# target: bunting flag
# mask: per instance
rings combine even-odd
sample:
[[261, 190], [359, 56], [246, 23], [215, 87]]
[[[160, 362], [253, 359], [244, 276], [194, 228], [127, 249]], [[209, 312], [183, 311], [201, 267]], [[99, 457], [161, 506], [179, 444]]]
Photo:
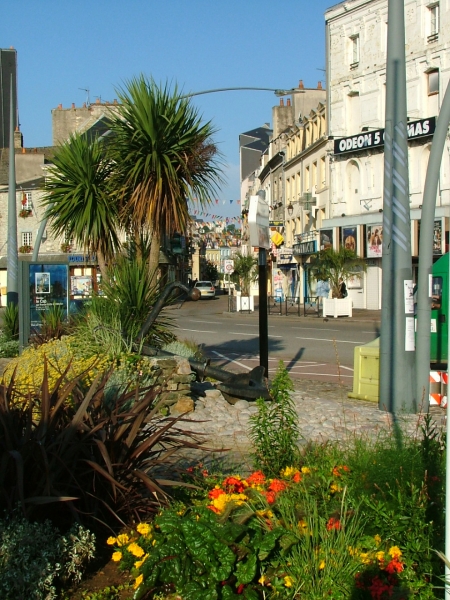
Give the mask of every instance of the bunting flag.
[[217, 205], [219, 202], [219, 200], [217, 199], [215, 201]]
[[241, 204], [241, 200], [237, 200], [237, 204], [240, 205]]
[[233, 200], [230, 200], [230, 204], [234, 203], [233, 202]]

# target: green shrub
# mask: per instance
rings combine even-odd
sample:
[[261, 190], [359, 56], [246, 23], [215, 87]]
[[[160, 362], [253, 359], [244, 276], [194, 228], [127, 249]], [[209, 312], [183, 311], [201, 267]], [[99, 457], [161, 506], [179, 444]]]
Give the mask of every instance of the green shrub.
[[50, 600], [58, 597], [57, 587], [70, 582], [78, 583], [88, 562], [94, 557], [95, 545], [95, 536], [80, 525], [74, 525], [65, 535], [61, 535], [58, 530], [48, 521], [40, 523], [27, 521], [21, 517], [15, 516], [9, 519], [0, 521], [0, 597], [4, 600], [16, 600], [20, 598], [34, 600]]
[[255, 468], [260, 469], [267, 475], [278, 476], [283, 468], [294, 465], [298, 460], [298, 450], [299, 432], [294, 404], [290, 392], [294, 389], [293, 384], [281, 360], [270, 391], [272, 399], [267, 402], [262, 399], [255, 401], [259, 411], [250, 418], [250, 435], [254, 448], [252, 455]]
[[7, 340], [18, 340], [19, 334], [19, 310], [18, 305], [12, 303], [8, 303], [4, 311], [3, 318], [3, 333]]
[[13, 358], [19, 356], [19, 340], [11, 340], [7, 339], [5, 335], [0, 335], [0, 358]]

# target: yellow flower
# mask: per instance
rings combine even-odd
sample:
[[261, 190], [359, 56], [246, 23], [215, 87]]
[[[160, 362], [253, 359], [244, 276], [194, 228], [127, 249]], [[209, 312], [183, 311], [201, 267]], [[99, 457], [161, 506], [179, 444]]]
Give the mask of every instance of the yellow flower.
[[128, 535], [126, 534], [122, 534], [117, 537], [117, 543], [119, 546], [123, 546], [129, 543], [130, 539]]
[[368, 564], [371, 562], [370, 559], [369, 553], [360, 552], [360, 559], [363, 564]]
[[381, 562], [384, 561], [384, 551], [380, 551], [376, 553], [376, 556], [377, 560]]
[[381, 544], [381, 538], [377, 533], [374, 537], [374, 540], [377, 547]]
[[118, 551], [115, 551], [112, 556], [112, 560], [115, 562], [119, 562], [122, 558], [122, 552]]
[[309, 467], [305, 467], [305, 466], [301, 468], [301, 472], [304, 474], [309, 474], [311, 473], [311, 469]]
[[394, 558], [401, 558], [399, 557], [403, 554], [402, 553], [398, 546], [394, 546], [390, 548], [388, 552], [391, 557]]
[[138, 533], [139, 533], [144, 536], [148, 536], [151, 532], [151, 527], [149, 524], [145, 523], [139, 523], [136, 528]]
[[112, 545], [116, 544], [117, 540], [115, 537], [111, 537], [111, 535], [107, 540], [107, 542], [106, 540], [107, 545]]
[[156, 539], [153, 539], [152, 544], [152, 546], [155, 546], [156, 544]]
[[335, 483], [332, 483], [330, 486], [330, 491], [333, 493], [339, 492], [343, 489], [340, 486]]
[[136, 579], [134, 585], [134, 589], [136, 589], [140, 586], [143, 581], [143, 574], [140, 574]]
[[296, 468], [292, 467], [286, 467], [285, 469], [281, 471], [281, 475], [284, 477], [288, 478], [295, 474], [298, 470]]
[[261, 585], [265, 585], [265, 584], [267, 580], [264, 574], [259, 578], [258, 583], [260, 583]]
[[284, 579], [284, 585], [287, 587], [292, 587], [292, 586], [294, 582], [293, 578], [289, 576], [285, 576]]
[[321, 560], [320, 564], [319, 565], [319, 570], [323, 570], [325, 567], [325, 560]]
[[139, 569], [148, 557], [148, 554], [145, 554], [141, 560], [135, 562], [134, 565], [136, 569]]
[[138, 558], [142, 557], [144, 555], [144, 551], [139, 545], [134, 542], [132, 542], [127, 548], [129, 552]]

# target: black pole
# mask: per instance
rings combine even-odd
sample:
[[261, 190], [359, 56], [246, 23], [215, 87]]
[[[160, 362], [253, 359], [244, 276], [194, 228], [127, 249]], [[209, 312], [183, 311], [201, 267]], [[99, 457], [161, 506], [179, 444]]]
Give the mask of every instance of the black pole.
[[268, 377], [268, 317], [267, 294], [267, 267], [266, 248], [259, 248], [258, 272], [259, 302], [259, 331], [260, 353], [260, 366], [264, 367], [266, 377]]

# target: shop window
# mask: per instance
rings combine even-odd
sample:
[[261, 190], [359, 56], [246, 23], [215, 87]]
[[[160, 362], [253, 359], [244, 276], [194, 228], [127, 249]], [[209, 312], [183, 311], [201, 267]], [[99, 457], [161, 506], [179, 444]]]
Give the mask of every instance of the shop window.
[[432, 277], [432, 302], [431, 309], [440, 309], [442, 304], [442, 291], [443, 281], [442, 277]]

